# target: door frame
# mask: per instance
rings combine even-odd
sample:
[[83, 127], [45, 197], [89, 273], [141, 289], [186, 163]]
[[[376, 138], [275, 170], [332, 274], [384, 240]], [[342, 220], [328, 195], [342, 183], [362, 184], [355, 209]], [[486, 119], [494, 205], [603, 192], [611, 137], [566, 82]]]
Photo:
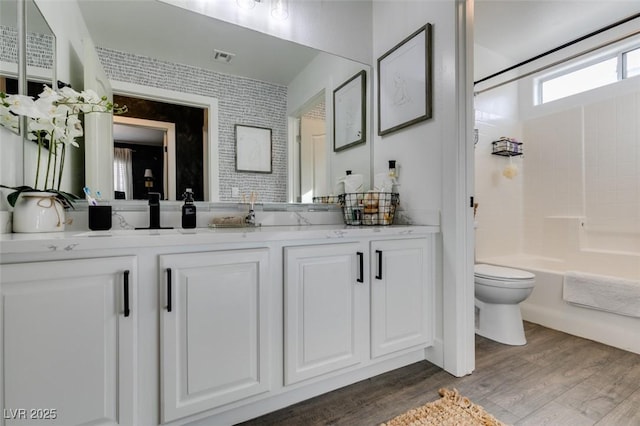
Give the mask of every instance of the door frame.
[[155, 101], [201, 108], [206, 109], [205, 128], [203, 139], [203, 178], [205, 201], [214, 202], [220, 202], [219, 174], [218, 176], [219, 164], [218, 142], [219, 138], [218, 99], [210, 97], [180, 92], [118, 81], [111, 81], [113, 94]]
[[163, 148], [163, 166], [164, 170], [163, 177], [163, 192], [166, 200], [176, 200], [176, 144], [175, 123], [150, 120], [130, 117], [116, 116], [114, 114], [113, 121], [114, 125], [119, 124], [162, 131], [164, 133]]

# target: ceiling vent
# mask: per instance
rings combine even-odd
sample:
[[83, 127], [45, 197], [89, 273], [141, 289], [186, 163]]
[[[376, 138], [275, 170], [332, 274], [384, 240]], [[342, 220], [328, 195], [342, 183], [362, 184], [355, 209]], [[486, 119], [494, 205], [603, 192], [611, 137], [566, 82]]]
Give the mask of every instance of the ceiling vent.
[[214, 49], [214, 55], [213, 59], [216, 61], [226, 63], [232, 62], [231, 61], [235, 55], [235, 54]]

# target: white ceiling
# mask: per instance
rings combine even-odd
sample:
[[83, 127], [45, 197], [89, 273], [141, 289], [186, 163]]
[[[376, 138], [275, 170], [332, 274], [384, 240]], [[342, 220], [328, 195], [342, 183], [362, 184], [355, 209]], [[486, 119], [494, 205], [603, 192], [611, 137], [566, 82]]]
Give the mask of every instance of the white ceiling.
[[[150, 57], [157, 59], [250, 78], [286, 86], [319, 52], [316, 50], [228, 23], [155, 0], [79, 0], [80, 8], [94, 42], [98, 46]], [[231, 63], [221, 63], [213, 60], [214, 49], [236, 54]]]
[[[475, 43], [510, 59], [513, 65], [542, 53], [640, 12], [640, 0], [567, 0], [559, 1], [539, 0], [535, 1], [513, 0], [476, 0], [474, 34]], [[640, 17], [634, 20], [640, 29]]]
[[[96, 45], [229, 74], [239, 75], [286, 86], [303, 67], [311, 61], [318, 51], [161, 2], [154, 0], [80, 0], [80, 7]], [[476, 43], [509, 59], [515, 64], [617, 21], [640, 12], [640, 0], [539, 0], [535, 1], [517, 0], [476, 0], [474, 36]], [[230, 64], [214, 62], [212, 58], [214, 49], [237, 54]]]
[[122, 124], [120, 123], [114, 123], [113, 128], [113, 138], [115, 142], [119, 142], [133, 144], [163, 146], [165, 131], [142, 126]]
[[[317, 55], [318, 51], [161, 2], [154, 0], [79, 0], [80, 8], [96, 45], [102, 47], [146, 56], [162, 60], [284, 85], [288, 85], [301, 69]], [[476, 43], [510, 60], [515, 64], [617, 21], [640, 12], [640, 0], [566, 0], [562, 1], [540, 0], [535, 1], [513, 0], [475, 0], [474, 38]], [[128, 126], [116, 129], [119, 139], [161, 140], [162, 134], [132, 135]], [[236, 54], [231, 63], [219, 63], [212, 60], [214, 48]], [[489, 73], [500, 71], [504, 67], [498, 66]]]

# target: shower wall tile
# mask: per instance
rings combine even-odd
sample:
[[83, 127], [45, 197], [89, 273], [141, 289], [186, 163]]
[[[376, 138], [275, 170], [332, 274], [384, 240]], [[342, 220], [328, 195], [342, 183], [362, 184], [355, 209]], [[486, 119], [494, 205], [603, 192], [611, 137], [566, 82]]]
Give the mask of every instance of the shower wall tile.
[[[605, 263], [614, 265], [619, 254], [625, 251], [635, 264], [640, 251], [640, 90], [637, 84], [628, 91], [614, 89], [591, 94], [575, 99], [573, 106], [563, 110], [565, 104], [547, 105], [533, 112], [522, 108], [519, 113], [531, 115], [519, 117], [509, 114], [510, 121], [495, 119], [499, 114], [489, 106], [497, 103], [508, 104], [504, 96], [522, 96], [522, 93], [487, 92], [475, 98], [476, 124], [482, 132], [500, 136], [511, 136], [510, 132], [521, 123], [524, 154], [521, 160], [520, 194], [513, 192], [511, 185], [501, 185], [504, 181], [499, 172], [499, 160], [489, 159], [481, 138], [476, 150], [476, 193], [480, 202], [476, 248], [478, 257], [507, 255], [500, 245], [506, 242], [499, 221], [486, 218], [488, 212], [502, 219], [496, 207], [482, 207], [488, 193], [496, 205], [514, 211], [513, 204], [522, 203], [521, 229], [511, 229], [512, 234], [522, 239], [520, 245], [524, 253], [545, 257], [559, 257], [573, 265], [588, 265], [596, 271], [601, 259], [606, 258]], [[493, 239], [495, 235], [499, 236], [495, 244], [485, 241]], [[609, 251], [617, 254], [605, 255], [602, 251]], [[509, 241], [511, 247], [518, 246], [514, 241]], [[494, 120], [481, 120], [488, 117]]]
[[585, 204], [588, 227], [602, 231], [640, 233], [640, 155], [638, 154], [640, 142], [640, 93], [636, 92], [630, 94], [585, 106], [585, 122], [589, 124], [589, 131], [585, 136], [585, 150], [591, 162], [585, 173], [585, 187], [586, 191]]
[[[524, 177], [524, 209], [525, 213], [524, 238], [525, 252], [534, 253], [544, 256], [557, 255], [557, 244], [551, 244], [549, 235], [556, 235], [555, 228], [549, 229], [549, 223], [544, 219], [550, 217], [573, 217], [583, 215], [583, 167], [584, 159], [582, 145], [583, 134], [582, 129], [583, 117], [580, 107], [562, 112], [535, 118], [524, 122], [524, 161], [527, 171]], [[554, 241], [559, 237], [553, 236]]]
[[[479, 132], [478, 142], [475, 148], [475, 188], [476, 200], [479, 205], [476, 218], [477, 225], [476, 234], [476, 257], [481, 258], [509, 255], [521, 251], [523, 214], [522, 195], [523, 177], [525, 173], [522, 157], [509, 158], [493, 155], [491, 142], [505, 135], [522, 141], [522, 129], [516, 117], [513, 101], [513, 89], [506, 87], [495, 90], [499, 99], [495, 101], [494, 95], [478, 95], [475, 100], [476, 114], [476, 127]], [[511, 163], [518, 168], [518, 175], [511, 179], [506, 178], [502, 175], [503, 169]]]

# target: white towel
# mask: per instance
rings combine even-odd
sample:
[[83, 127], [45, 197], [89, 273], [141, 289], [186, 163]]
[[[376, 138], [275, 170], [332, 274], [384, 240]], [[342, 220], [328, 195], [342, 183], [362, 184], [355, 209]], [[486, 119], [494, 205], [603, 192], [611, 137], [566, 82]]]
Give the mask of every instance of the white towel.
[[579, 272], [569, 271], [564, 275], [563, 298], [567, 302], [595, 309], [633, 317], [640, 317], [640, 281], [624, 279], [616, 277], [604, 276]]

